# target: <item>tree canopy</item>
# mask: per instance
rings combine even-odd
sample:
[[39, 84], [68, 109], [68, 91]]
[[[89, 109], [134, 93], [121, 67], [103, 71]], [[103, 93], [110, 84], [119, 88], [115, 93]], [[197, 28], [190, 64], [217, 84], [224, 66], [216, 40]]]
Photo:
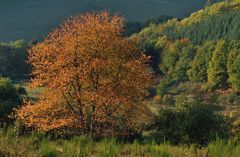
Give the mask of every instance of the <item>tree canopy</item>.
[[144, 98], [146, 98], [151, 84], [151, 73], [148, 65], [149, 57], [145, 56], [135, 45], [132, 41], [127, 38], [122, 36], [124, 25], [124, 19], [118, 15], [110, 16], [108, 12], [99, 12], [95, 13], [89, 13], [79, 16], [71, 17], [57, 29], [50, 33], [48, 37], [42, 42], [37, 44], [29, 51], [29, 61], [33, 67], [32, 75], [34, 76], [30, 84], [33, 87], [46, 87], [40, 99], [32, 105], [28, 101], [25, 107], [18, 110], [18, 118], [24, 122], [26, 126], [31, 127], [37, 130], [48, 131], [60, 130], [64, 128], [70, 132], [78, 134], [89, 134], [98, 136], [117, 135], [125, 136], [137, 129], [137, 113], [143, 111], [142, 116], [146, 115], [147, 108], [144, 104]]

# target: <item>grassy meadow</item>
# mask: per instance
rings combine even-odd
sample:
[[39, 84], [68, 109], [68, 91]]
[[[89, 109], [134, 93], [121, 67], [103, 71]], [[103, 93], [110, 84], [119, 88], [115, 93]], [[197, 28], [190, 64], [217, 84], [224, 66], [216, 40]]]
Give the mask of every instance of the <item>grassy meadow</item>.
[[126, 142], [111, 138], [96, 141], [91, 139], [90, 137], [83, 136], [75, 137], [68, 139], [59, 139], [55, 140], [51, 137], [44, 134], [38, 133], [30, 133], [26, 135], [21, 136], [16, 128], [12, 128], [7, 130], [1, 129], [0, 132], [0, 156], [3, 157], [58, 157], [128, 157], [240, 157], [240, 144], [233, 141], [227, 141], [219, 140], [212, 142], [206, 147], [198, 147], [194, 145], [186, 145], [174, 146], [167, 143], [157, 144], [153, 141], [149, 142], [145, 141], [140, 141], [136, 140], [132, 142]]

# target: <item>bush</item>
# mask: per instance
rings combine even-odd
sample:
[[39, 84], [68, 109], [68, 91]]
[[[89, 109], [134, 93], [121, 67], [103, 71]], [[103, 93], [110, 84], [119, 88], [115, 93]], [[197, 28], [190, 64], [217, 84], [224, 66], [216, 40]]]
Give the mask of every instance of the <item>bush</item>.
[[7, 115], [8, 115], [12, 112], [13, 108], [18, 107], [16, 106], [20, 105], [22, 99], [22, 95], [26, 95], [26, 92], [24, 88], [19, 86], [17, 89], [14, 85], [13, 85], [11, 80], [7, 78], [0, 78], [0, 119], [3, 120], [7, 119]]
[[199, 100], [198, 98], [189, 98], [182, 96], [178, 99], [174, 107], [170, 107], [160, 110], [159, 114], [156, 118], [154, 126], [155, 131], [155, 137], [159, 140], [157, 142], [168, 141], [174, 144], [180, 144], [178, 143], [189, 144], [193, 143], [195, 144], [204, 145], [211, 141], [215, 139], [216, 135], [223, 137], [229, 132], [226, 128], [223, 128], [225, 121], [223, 117], [217, 112], [217, 108], [210, 104], [206, 104], [203, 100]]
[[15, 88], [12, 84], [11, 80], [7, 78], [0, 78], [0, 99], [5, 100], [16, 98], [17, 94]]
[[170, 106], [174, 105], [175, 101], [173, 96], [169, 94], [165, 95], [164, 95], [162, 99], [162, 104]]
[[236, 105], [239, 104], [240, 100], [240, 98], [237, 93], [233, 92], [232, 92], [228, 95], [227, 99], [227, 103], [232, 105]]

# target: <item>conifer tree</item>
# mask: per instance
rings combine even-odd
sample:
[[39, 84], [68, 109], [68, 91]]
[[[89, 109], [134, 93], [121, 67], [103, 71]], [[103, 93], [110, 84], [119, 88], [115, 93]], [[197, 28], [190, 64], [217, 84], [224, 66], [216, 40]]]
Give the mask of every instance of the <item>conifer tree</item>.
[[227, 65], [229, 77], [228, 81], [231, 85], [231, 87], [235, 90], [239, 92], [240, 90], [240, 54], [238, 49], [236, 50], [234, 50], [229, 53], [228, 59], [228, 63]]
[[216, 46], [216, 48], [213, 53], [213, 55], [210, 62], [209, 61], [209, 66], [207, 71], [208, 75], [208, 82], [211, 87], [216, 88], [222, 88], [227, 86], [228, 73], [227, 72], [226, 61], [227, 63], [226, 58], [227, 49], [226, 42], [224, 41], [219, 41]]

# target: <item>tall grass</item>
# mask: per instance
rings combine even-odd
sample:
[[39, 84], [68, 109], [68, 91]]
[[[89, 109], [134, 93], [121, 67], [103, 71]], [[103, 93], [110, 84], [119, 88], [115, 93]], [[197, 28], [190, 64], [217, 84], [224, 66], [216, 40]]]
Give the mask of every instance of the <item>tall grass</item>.
[[210, 156], [213, 157], [240, 157], [240, 144], [237, 145], [232, 143], [231, 141], [225, 142], [222, 140], [219, 139], [214, 142], [210, 143], [208, 147]]
[[142, 143], [136, 140], [132, 143], [124, 143], [112, 138], [110, 139], [104, 139], [99, 141], [95, 141], [88, 137], [84, 136], [75, 137], [67, 140], [64, 139], [52, 140], [44, 134], [38, 134], [34, 133], [22, 136], [18, 136], [18, 133], [13, 129], [9, 129], [6, 131], [0, 128], [0, 157], [86, 157], [90, 156], [99, 157], [240, 157], [240, 145], [229, 141], [227, 142], [220, 140], [211, 143], [206, 147], [200, 149], [193, 145], [191, 146], [173, 146], [167, 143], [159, 145], [154, 142]]

